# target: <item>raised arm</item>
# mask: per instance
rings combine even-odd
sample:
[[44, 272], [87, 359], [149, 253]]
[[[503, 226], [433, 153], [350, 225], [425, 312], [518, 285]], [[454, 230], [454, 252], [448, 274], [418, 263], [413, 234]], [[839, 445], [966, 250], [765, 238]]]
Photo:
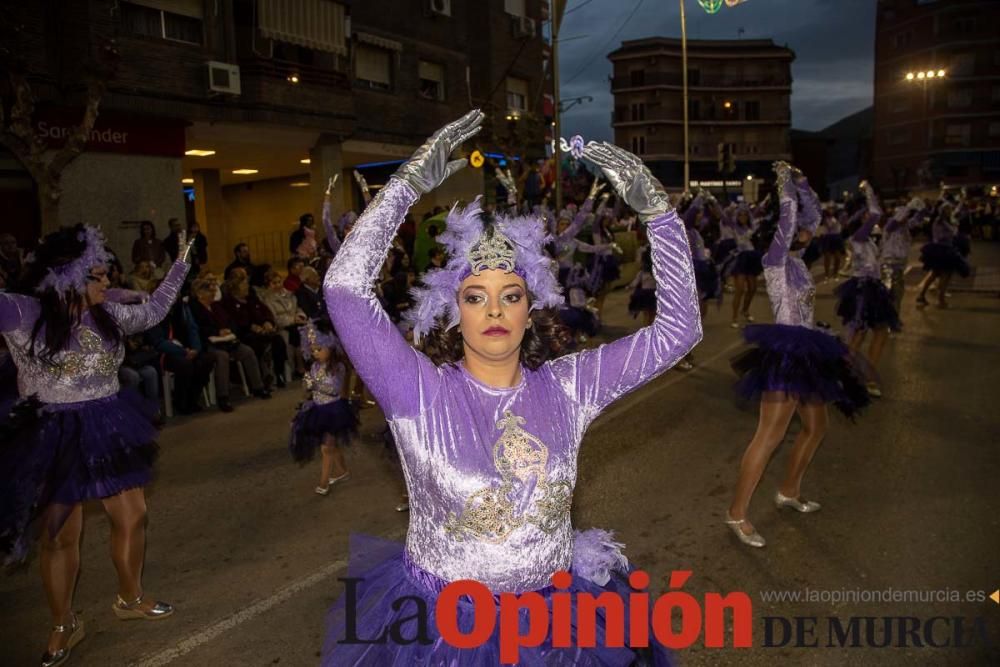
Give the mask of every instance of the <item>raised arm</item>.
[[874, 192], [870, 185], [867, 181], [862, 181], [861, 188], [865, 195], [867, 203], [867, 217], [864, 223], [854, 234], [852, 238], [856, 241], [863, 242], [867, 241], [874, 227], [881, 218], [882, 211]]
[[5, 333], [34, 324], [40, 314], [40, 303], [32, 297], [24, 295], [5, 292], [0, 292], [0, 333]]
[[793, 183], [788, 165], [784, 163], [778, 163], [775, 168], [779, 186], [780, 196], [779, 203], [780, 213], [776, 232], [762, 261], [765, 266], [773, 267], [784, 265], [787, 259], [790, 247], [795, 237], [798, 213], [798, 201], [796, 191], [796, 184]]
[[125, 334], [133, 334], [142, 332], [156, 325], [167, 315], [178, 295], [190, 267], [185, 260], [190, 251], [190, 245], [187, 245], [180, 258], [175, 261], [164, 279], [146, 302], [138, 304], [128, 304], [106, 301], [104, 307], [120, 326]]
[[654, 323], [612, 343], [550, 361], [551, 370], [561, 379], [571, 399], [576, 401], [584, 412], [588, 424], [613, 401], [651, 380], [671, 367], [701, 340], [702, 333], [691, 256], [683, 224], [669, 204], [663, 188], [638, 158], [610, 144], [590, 143], [583, 156], [602, 168], [613, 186], [639, 214], [641, 221], [646, 221], [656, 283], [657, 312]]
[[419, 412], [422, 402], [433, 398], [439, 386], [439, 372], [431, 361], [410, 346], [381, 306], [374, 291], [374, 285], [397, 230], [407, 211], [423, 193], [429, 192], [450, 175], [465, 165], [465, 160], [448, 161], [449, 153], [479, 130], [483, 115], [475, 110], [437, 132], [405, 163], [379, 192], [357, 221], [328, 269], [324, 283], [327, 310], [343, 345], [359, 375], [383, 409], [388, 418], [412, 416]]
[[800, 176], [795, 180], [798, 196], [798, 200], [801, 204], [799, 218], [797, 224], [810, 232], [814, 232], [820, 222], [822, 214], [819, 199], [814, 190], [810, 187], [807, 179], [797, 170], [794, 172]]

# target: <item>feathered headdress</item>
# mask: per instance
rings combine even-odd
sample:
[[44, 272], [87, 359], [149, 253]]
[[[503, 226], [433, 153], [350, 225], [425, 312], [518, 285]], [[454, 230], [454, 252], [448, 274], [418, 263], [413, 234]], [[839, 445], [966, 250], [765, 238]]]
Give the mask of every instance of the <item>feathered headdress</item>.
[[337, 336], [332, 332], [324, 332], [319, 329], [314, 321], [309, 321], [308, 323], [299, 328], [301, 339], [301, 352], [306, 360], [311, 360], [315, 349], [331, 348], [338, 351], [342, 351], [341, 345]]
[[446, 230], [436, 239], [446, 247], [449, 259], [443, 268], [429, 270], [423, 278], [423, 286], [411, 289], [415, 304], [405, 314], [406, 321], [413, 327], [414, 339], [417, 343], [443, 320], [446, 328], [451, 328], [460, 322], [457, 294], [459, 286], [466, 277], [485, 269], [499, 269], [522, 276], [532, 299], [531, 310], [560, 306], [563, 302], [561, 290], [552, 267], [552, 261], [543, 249], [550, 239], [541, 220], [535, 217], [498, 215], [493, 220], [493, 233], [487, 234], [483, 224], [481, 198], [464, 209], [453, 207], [446, 219]]
[[[100, 229], [92, 226], [85, 226], [77, 235], [77, 240], [85, 242], [85, 248], [82, 254], [76, 259], [66, 264], [50, 268], [43, 279], [39, 283], [36, 288], [36, 292], [40, 294], [50, 287], [61, 294], [72, 289], [78, 292], [84, 292], [92, 269], [96, 267], [105, 266], [111, 261], [113, 256], [105, 247], [106, 241]], [[35, 256], [33, 252], [27, 259], [29, 263], [35, 261]]]

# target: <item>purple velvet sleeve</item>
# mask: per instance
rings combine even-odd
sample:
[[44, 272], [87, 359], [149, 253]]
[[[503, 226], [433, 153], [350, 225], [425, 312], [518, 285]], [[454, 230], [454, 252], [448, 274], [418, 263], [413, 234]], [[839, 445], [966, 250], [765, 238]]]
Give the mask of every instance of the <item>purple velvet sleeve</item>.
[[0, 332], [9, 332], [24, 327], [32, 326], [39, 315], [40, 306], [37, 300], [29, 296], [4, 292], [0, 292]]
[[397, 230], [407, 211], [418, 199], [416, 192], [400, 179], [390, 178], [358, 219], [352, 231], [343, 242], [325, 275], [324, 288], [327, 310], [345, 350], [358, 373], [388, 418], [413, 416], [436, 395], [440, 382], [439, 370], [428, 358], [411, 347], [383, 309], [375, 294], [374, 285]]
[[806, 180], [796, 184], [799, 195], [799, 199], [802, 203], [801, 214], [797, 222], [799, 226], [813, 233], [818, 226], [821, 218], [821, 211], [818, 197]]
[[783, 195], [780, 201], [780, 213], [777, 230], [766, 253], [763, 258], [762, 263], [768, 267], [780, 266], [786, 262], [791, 244], [794, 239], [797, 221], [797, 201]]
[[335, 231], [332, 220], [331, 205], [328, 197], [323, 204], [322, 215], [322, 219], [326, 235], [326, 242], [332, 254], [336, 254], [340, 248], [341, 242]]
[[163, 320], [173, 305], [183, 284], [190, 267], [186, 262], [180, 260], [175, 261], [167, 275], [145, 303], [130, 305], [105, 301], [105, 308], [117, 322], [125, 334], [139, 333], [151, 328]]
[[593, 206], [593, 199], [588, 198], [580, 208], [569, 227], [555, 239], [557, 243], [564, 243], [577, 236], [585, 223], [587, 217], [591, 211]]
[[649, 222], [647, 232], [650, 241], [656, 287], [657, 313], [652, 324], [614, 342], [559, 358], [547, 363], [570, 397], [584, 411], [587, 425], [612, 402], [656, 377], [674, 365], [701, 340], [702, 332], [691, 255], [684, 227], [674, 210]]

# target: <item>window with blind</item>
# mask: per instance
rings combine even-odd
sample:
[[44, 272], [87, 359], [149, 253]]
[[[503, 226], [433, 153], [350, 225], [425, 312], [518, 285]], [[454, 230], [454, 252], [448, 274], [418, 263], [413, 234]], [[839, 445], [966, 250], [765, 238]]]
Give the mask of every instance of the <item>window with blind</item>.
[[355, 77], [361, 85], [374, 89], [387, 91], [392, 89], [392, 55], [390, 51], [372, 46], [358, 44], [355, 51]]
[[444, 70], [443, 66], [439, 64], [421, 60], [418, 65], [418, 73], [419, 85], [418, 92], [421, 97], [428, 100], [445, 101]]
[[510, 77], [506, 79], [506, 90], [507, 106], [509, 110], [527, 111], [528, 85], [527, 80]]
[[203, 44], [202, 0], [132, 0], [120, 3], [120, 19], [123, 30], [132, 34], [198, 45]]

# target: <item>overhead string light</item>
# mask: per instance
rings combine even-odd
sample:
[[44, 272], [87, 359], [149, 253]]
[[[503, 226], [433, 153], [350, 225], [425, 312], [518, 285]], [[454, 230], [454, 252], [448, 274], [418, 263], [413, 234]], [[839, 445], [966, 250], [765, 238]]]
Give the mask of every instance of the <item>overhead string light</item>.
[[723, 4], [723, 0], [698, 0], [698, 4], [709, 14], [714, 14], [720, 11]]

